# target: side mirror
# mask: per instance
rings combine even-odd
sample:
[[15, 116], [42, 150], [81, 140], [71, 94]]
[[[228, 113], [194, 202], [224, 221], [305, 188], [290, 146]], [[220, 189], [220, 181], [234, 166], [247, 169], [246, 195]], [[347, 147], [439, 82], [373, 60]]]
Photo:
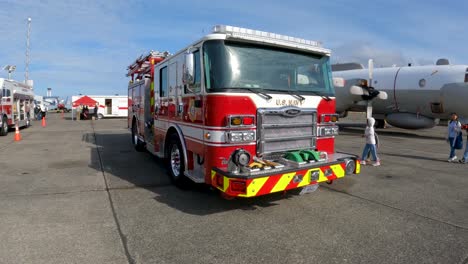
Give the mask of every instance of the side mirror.
[[194, 79], [195, 66], [194, 61], [194, 54], [190, 51], [188, 50], [185, 54], [185, 62], [183, 78], [183, 83], [189, 85], [193, 85], [195, 80]]

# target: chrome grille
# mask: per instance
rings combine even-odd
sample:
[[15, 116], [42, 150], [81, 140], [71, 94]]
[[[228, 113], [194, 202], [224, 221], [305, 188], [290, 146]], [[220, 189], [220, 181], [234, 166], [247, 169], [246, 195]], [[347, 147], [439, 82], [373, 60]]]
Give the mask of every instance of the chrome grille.
[[261, 156], [293, 150], [304, 149], [314, 149], [315, 147], [317, 115], [316, 113], [316, 109], [302, 109], [291, 106], [289, 107], [271, 109], [259, 109], [257, 113], [257, 133], [258, 137], [257, 142], [257, 155]]

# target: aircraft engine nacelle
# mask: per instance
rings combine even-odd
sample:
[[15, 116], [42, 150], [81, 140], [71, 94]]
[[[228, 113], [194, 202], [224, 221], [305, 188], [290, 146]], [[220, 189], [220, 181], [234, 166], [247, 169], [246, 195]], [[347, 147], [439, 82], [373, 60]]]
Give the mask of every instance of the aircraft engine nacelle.
[[437, 123], [434, 119], [412, 113], [393, 113], [386, 116], [387, 123], [395, 127], [406, 129], [417, 129], [430, 128], [434, 127]]
[[365, 97], [369, 97], [369, 99], [377, 98], [382, 100], [386, 100], [388, 98], [388, 94], [387, 93], [383, 91], [379, 91], [373, 90], [373, 94], [369, 94], [371, 93], [367, 90], [361, 87], [357, 86], [351, 86], [350, 89], [350, 94], [357, 96]]

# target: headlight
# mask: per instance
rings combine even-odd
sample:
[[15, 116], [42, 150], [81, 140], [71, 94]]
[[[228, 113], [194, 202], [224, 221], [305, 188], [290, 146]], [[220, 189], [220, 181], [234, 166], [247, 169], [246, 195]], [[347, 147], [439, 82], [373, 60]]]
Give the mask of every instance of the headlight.
[[243, 136], [242, 132], [228, 132], [228, 138], [230, 142], [241, 142], [243, 138]]
[[256, 135], [255, 131], [229, 131], [231, 132], [227, 132], [227, 138], [228, 142], [232, 143], [245, 142], [250, 142], [255, 140], [256, 139]]
[[243, 132], [243, 140], [246, 141], [254, 141], [255, 139], [255, 132], [251, 131], [247, 132]]

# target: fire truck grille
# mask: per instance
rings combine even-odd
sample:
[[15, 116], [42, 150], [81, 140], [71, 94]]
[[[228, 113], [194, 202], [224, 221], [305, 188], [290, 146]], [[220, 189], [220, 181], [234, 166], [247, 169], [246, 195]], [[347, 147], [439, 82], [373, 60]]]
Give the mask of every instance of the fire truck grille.
[[286, 151], [302, 149], [314, 149], [315, 147], [317, 115], [315, 109], [302, 109], [295, 107], [286, 107], [278, 109], [259, 109], [257, 113], [257, 133], [258, 137], [257, 142], [257, 155], [262, 156], [267, 155], [269, 156], [276, 153], [281, 153]]

